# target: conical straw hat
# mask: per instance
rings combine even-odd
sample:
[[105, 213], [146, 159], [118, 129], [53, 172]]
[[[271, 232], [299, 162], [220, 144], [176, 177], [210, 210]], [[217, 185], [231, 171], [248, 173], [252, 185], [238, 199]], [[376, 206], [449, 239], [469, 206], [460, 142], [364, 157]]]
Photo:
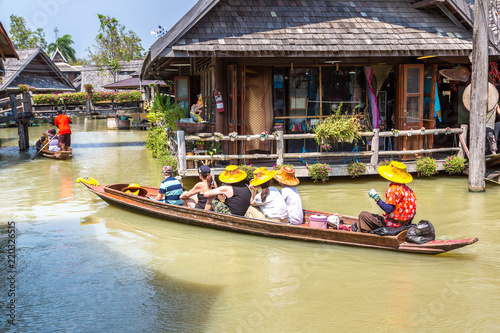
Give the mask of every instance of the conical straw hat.
[[276, 175], [277, 171], [270, 171], [266, 169], [268, 168], [263, 167], [256, 169], [254, 172], [254, 177], [250, 184], [254, 186], [258, 186], [272, 179]]
[[[488, 83], [488, 111], [492, 110], [496, 105], [499, 99], [499, 93], [497, 89], [492, 83]], [[463, 95], [463, 103], [465, 107], [469, 112], [470, 110], [471, 86], [471, 84], [470, 83], [465, 89]]]
[[299, 180], [295, 175], [294, 169], [290, 167], [286, 166], [284, 166], [280, 168], [280, 169], [277, 173], [274, 178], [280, 183], [291, 186], [295, 186], [299, 184]]
[[219, 179], [222, 183], [231, 184], [240, 182], [247, 178], [247, 173], [244, 171], [238, 168], [238, 166], [234, 165], [230, 165], [228, 166], [227, 166], [224, 172], [223, 172], [219, 175]]
[[399, 183], [403, 184], [412, 182], [413, 178], [407, 171], [405, 164], [397, 161], [393, 161], [387, 166], [380, 166], [378, 169], [379, 174], [386, 179], [392, 182]]

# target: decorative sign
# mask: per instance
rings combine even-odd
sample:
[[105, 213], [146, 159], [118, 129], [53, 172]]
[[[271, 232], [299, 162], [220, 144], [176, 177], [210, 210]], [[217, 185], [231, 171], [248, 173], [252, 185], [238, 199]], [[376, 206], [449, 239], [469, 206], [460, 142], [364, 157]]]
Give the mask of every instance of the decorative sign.
[[214, 92], [214, 96], [216, 104], [217, 111], [220, 112], [224, 112], [224, 108], [222, 96], [220, 91], [215, 90]]

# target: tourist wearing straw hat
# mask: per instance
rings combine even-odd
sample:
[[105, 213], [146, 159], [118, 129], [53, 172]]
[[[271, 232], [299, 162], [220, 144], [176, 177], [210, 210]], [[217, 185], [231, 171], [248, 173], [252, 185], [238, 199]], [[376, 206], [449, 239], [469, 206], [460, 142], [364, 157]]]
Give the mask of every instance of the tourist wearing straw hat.
[[[215, 189], [205, 192], [204, 196], [207, 198], [213, 198], [212, 205], [212, 210], [216, 212], [230, 214], [240, 216], [244, 216], [250, 204], [251, 193], [248, 187], [244, 182], [247, 177], [247, 173], [239, 168], [235, 165], [230, 165], [219, 175], [219, 179], [223, 185]], [[226, 198], [225, 202], [223, 202], [216, 198], [216, 197], [223, 194]]]
[[[255, 170], [253, 179], [250, 183], [250, 188], [252, 191], [252, 196], [250, 202], [251, 205], [246, 212], [245, 217], [260, 219], [270, 220], [283, 223], [288, 223], [288, 213], [285, 201], [277, 189], [271, 186], [271, 182], [277, 171], [268, 171], [264, 166]], [[263, 190], [257, 194], [259, 186]]]
[[284, 199], [287, 207], [288, 215], [289, 220], [290, 224], [299, 225], [303, 223], [303, 211], [301, 199], [297, 189], [295, 187], [300, 181], [295, 175], [294, 168], [287, 166], [282, 166], [274, 177], [282, 187], [280, 192]]
[[[359, 219], [357, 227], [357, 232], [370, 232], [375, 229], [383, 227], [399, 227], [409, 225], [416, 214], [416, 197], [413, 191], [406, 185], [412, 181], [413, 177], [407, 172], [405, 164], [393, 160], [388, 166], [381, 166], [377, 169], [380, 175], [391, 182], [388, 189], [385, 194], [386, 196], [386, 203], [382, 200], [374, 189], [370, 189], [369, 196], [375, 200], [380, 208], [385, 212], [382, 216], [364, 211], [359, 215]], [[355, 231], [356, 227], [352, 229]]]

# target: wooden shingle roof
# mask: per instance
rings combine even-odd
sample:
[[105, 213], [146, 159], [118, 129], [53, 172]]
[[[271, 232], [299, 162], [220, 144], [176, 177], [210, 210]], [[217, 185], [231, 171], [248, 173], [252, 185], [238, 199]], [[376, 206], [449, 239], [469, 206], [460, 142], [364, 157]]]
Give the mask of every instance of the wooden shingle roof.
[[300, 57], [305, 56], [391, 56], [425, 55], [430, 52], [443, 56], [467, 56], [471, 49], [472, 34], [470, 30], [457, 26], [446, 17], [435, 12], [414, 8], [411, 0], [332, 1], [314, 0], [255, 0], [251, 1], [235, 0], [202, 0], [164, 36], [151, 47], [151, 58], [164, 57], [249, 56], [253, 57], [272, 56]]
[[0, 58], [4, 60], [7, 58], [15, 58], [19, 59], [18, 55], [1, 22], [0, 23]]

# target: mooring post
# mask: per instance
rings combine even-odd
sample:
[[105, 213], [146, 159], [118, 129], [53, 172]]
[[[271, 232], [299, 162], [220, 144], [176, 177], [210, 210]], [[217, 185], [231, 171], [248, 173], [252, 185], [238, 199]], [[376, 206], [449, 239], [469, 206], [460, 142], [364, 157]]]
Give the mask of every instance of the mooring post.
[[[16, 119], [18, 127], [19, 145], [19, 151], [29, 150], [29, 130], [28, 132], [29, 124], [29, 120], [32, 114], [31, 95], [27, 92], [22, 94], [22, 98], [23, 112], [21, 113], [16, 113]], [[17, 112], [17, 105], [13, 105]], [[11, 99], [12, 102], [12, 96]]]
[[176, 132], [177, 134], [177, 140], [176, 138], [178, 149], [178, 174], [182, 176], [186, 170], [186, 151], [185, 136], [184, 131], [180, 130]]
[[379, 135], [380, 129], [374, 129], [373, 132], [374, 134], [372, 138], [371, 145], [371, 150], [373, 153], [372, 157], [371, 158], [371, 165], [375, 167], [378, 163], [379, 145]]
[[282, 131], [278, 131], [279, 135], [278, 136], [278, 140], [276, 141], [278, 158], [276, 164], [279, 165], [283, 164], [284, 158], [283, 160], [284, 146], [284, 132]]
[[488, 27], [488, 2], [485, 0], [476, 0], [474, 3], [474, 19], [473, 36], [472, 59], [470, 118], [470, 152], [468, 186], [470, 192], [480, 192], [485, 191], [485, 174], [486, 170], [485, 161], [485, 139], [486, 135], [485, 120], [485, 115], [488, 110], [488, 43], [487, 31]]

